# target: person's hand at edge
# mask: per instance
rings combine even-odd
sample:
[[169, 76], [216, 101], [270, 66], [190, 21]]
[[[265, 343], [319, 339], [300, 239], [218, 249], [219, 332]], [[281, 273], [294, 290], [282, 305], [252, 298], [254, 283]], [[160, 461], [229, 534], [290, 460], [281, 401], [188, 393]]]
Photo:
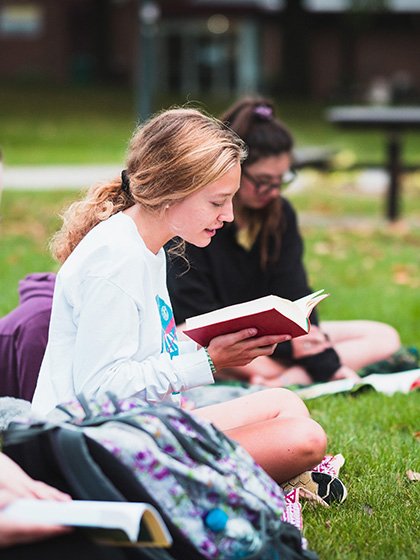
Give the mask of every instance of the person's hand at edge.
[[3, 512], [4, 508], [16, 500], [20, 498], [45, 499], [59, 501], [67, 501], [72, 500], [70, 496], [40, 481], [34, 480], [25, 473], [14, 461], [4, 454], [0, 452], [0, 548], [15, 545], [29, 543], [65, 534], [73, 530], [72, 528], [61, 526], [19, 522], [9, 519]]
[[34, 480], [24, 472], [22, 468], [6, 455], [0, 452], [0, 490], [7, 490], [17, 498], [28, 498], [45, 499], [61, 501], [65, 501], [72, 500], [70, 496], [40, 481]]
[[316, 325], [312, 325], [308, 334], [292, 339], [292, 354], [294, 359], [304, 358], [313, 355], [318, 354], [331, 347], [331, 344], [327, 336]]

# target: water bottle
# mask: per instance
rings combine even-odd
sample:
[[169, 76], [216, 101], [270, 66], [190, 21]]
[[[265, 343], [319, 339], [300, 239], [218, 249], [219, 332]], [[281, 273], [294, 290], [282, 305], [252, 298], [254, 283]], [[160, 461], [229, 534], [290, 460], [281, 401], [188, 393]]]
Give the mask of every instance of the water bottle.
[[229, 519], [227, 514], [219, 508], [215, 508], [206, 515], [205, 522], [206, 526], [213, 531], [222, 533], [218, 546], [220, 552], [226, 560], [238, 560], [253, 555], [261, 549], [263, 543], [259, 533], [248, 520], [241, 518]]

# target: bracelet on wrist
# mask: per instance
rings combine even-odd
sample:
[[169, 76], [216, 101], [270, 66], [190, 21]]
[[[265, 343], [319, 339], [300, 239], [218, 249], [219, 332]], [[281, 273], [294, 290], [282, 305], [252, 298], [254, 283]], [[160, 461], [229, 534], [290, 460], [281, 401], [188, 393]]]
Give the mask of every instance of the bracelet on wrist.
[[216, 372], [217, 371], [214, 363], [208, 351], [207, 347], [204, 347], [204, 350], [206, 354], [207, 358], [211, 371], [212, 374], [214, 375]]

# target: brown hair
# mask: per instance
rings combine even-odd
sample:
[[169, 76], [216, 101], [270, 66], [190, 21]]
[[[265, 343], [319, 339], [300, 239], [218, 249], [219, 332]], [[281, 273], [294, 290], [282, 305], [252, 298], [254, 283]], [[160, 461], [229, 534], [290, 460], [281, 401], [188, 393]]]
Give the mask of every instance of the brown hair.
[[238, 162], [242, 162], [246, 155], [246, 149], [239, 137], [218, 120], [204, 114], [197, 109], [175, 108], [159, 113], [137, 128], [131, 139], [127, 155], [124, 185], [123, 190], [121, 178], [108, 183], [94, 186], [89, 189], [85, 198], [72, 204], [63, 215], [63, 225], [60, 231], [53, 237], [51, 245], [53, 254], [60, 262], [64, 262], [84, 236], [98, 223], [123, 210], [137, 203], [151, 212], [157, 213], [169, 203], [181, 200], [219, 178]]
[[[291, 153], [293, 148], [293, 137], [285, 125], [276, 117], [274, 104], [270, 100], [260, 97], [245, 97], [229, 108], [220, 118], [229, 127], [240, 136], [247, 146], [248, 155], [242, 166], [246, 167], [263, 158], [284, 153]], [[260, 232], [261, 240], [260, 261], [262, 268], [266, 268], [270, 260], [274, 260], [279, 256], [284, 228], [282, 206], [282, 198], [276, 198], [266, 207], [260, 210], [245, 208], [240, 209], [251, 231], [261, 226]]]

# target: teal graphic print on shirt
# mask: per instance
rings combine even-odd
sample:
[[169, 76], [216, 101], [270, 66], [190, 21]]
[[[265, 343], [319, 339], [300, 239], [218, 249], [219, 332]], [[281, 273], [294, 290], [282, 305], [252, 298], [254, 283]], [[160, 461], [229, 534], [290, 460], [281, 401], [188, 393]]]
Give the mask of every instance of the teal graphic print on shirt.
[[162, 344], [161, 351], [169, 353], [171, 357], [179, 355], [179, 350], [175, 322], [172, 310], [170, 306], [166, 304], [164, 300], [158, 296], [156, 296], [156, 302], [158, 306], [162, 328]]

